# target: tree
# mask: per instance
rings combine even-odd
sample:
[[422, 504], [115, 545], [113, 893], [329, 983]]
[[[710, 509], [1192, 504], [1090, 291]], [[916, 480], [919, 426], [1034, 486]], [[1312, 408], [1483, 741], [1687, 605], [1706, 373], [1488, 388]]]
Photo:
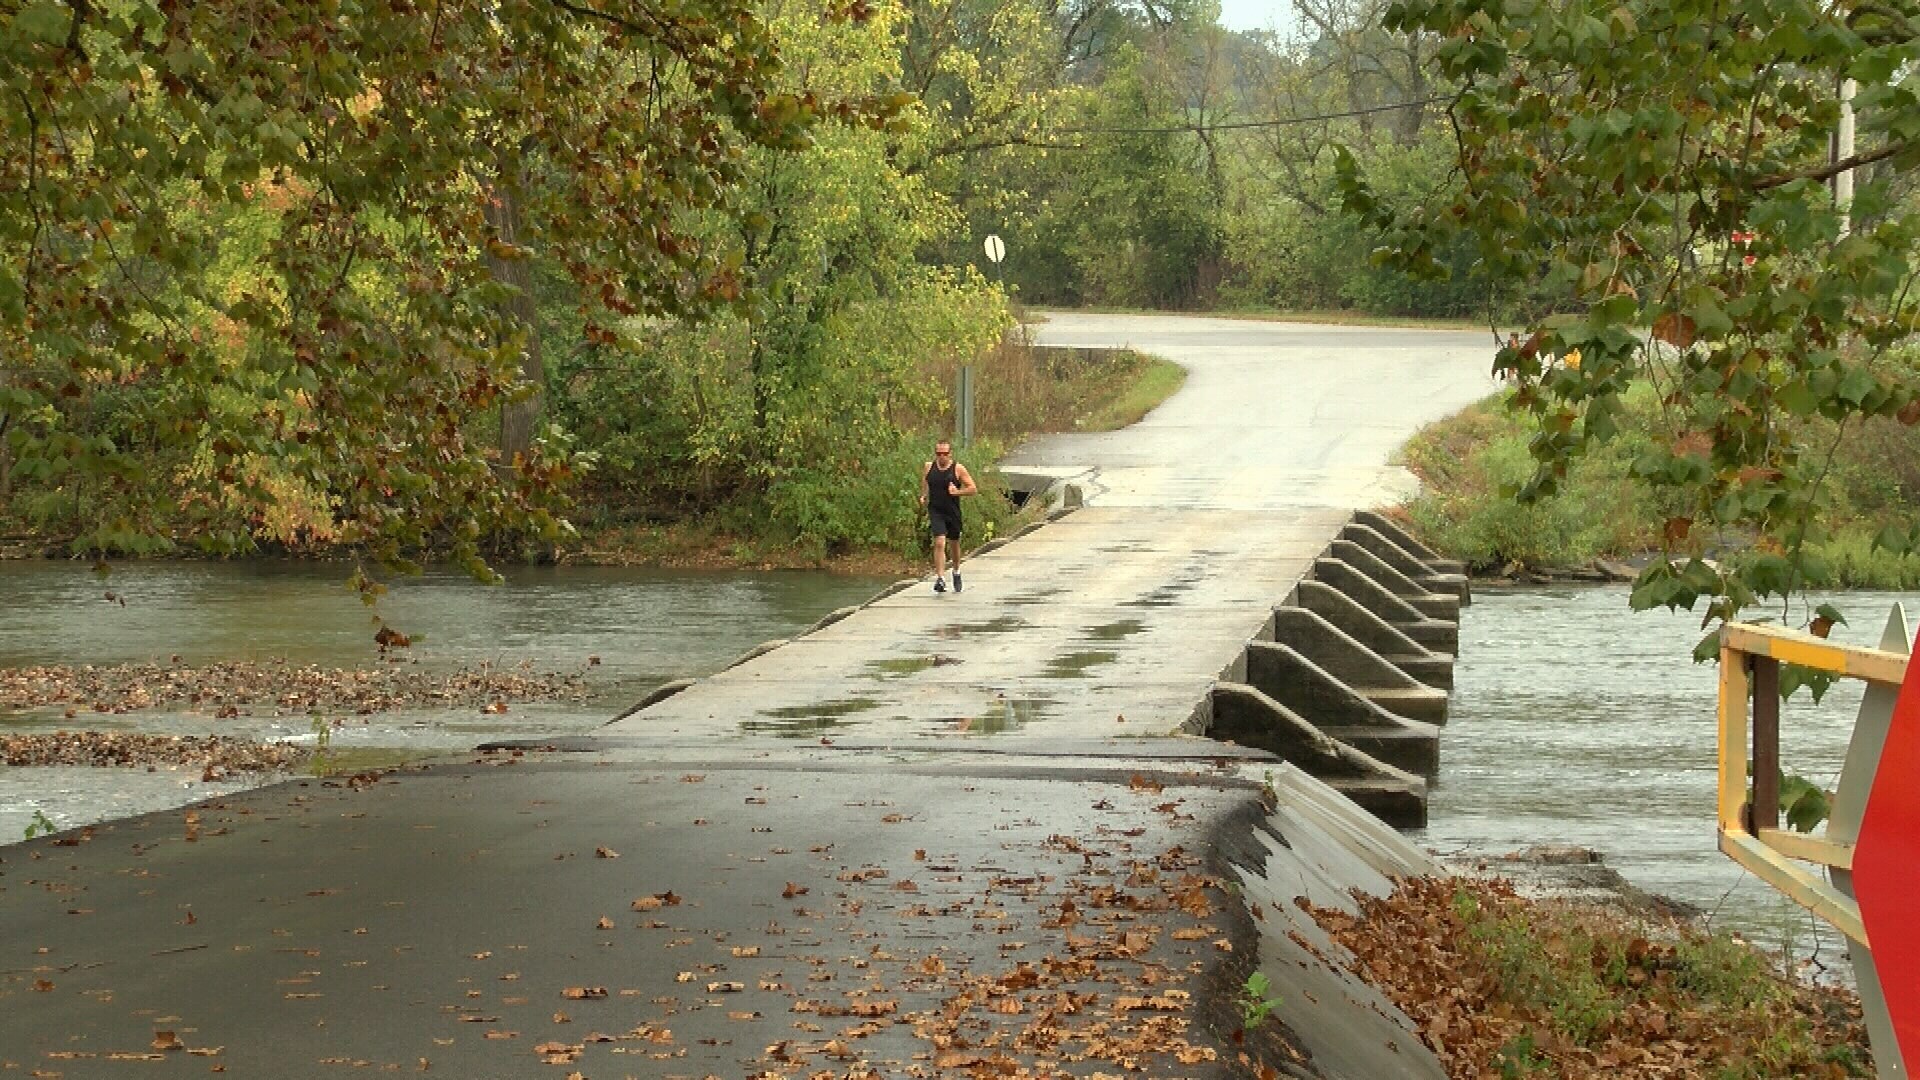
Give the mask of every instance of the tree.
[[[446, 550], [482, 574], [481, 537], [501, 527], [552, 536], [564, 528], [556, 497], [579, 467], [557, 439], [509, 437], [517, 453], [498, 461], [473, 437], [476, 416], [540, 391], [519, 265], [537, 259], [574, 283], [585, 333], [605, 338], [614, 319], [641, 314], [703, 315], [743, 300], [739, 250], [678, 227], [689, 211], [729, 207], [747, 146], [800, 146], [818, 116], [855, 114], [868, 104], [769, 91], [781, 64], [768, 30], [748, 0], [716, 0], [698, 5], [511, 0], [483, 5], [229, 0], [25, 0], [0, 19], [0, 304], [0, 483], [32, 486], [35, 519], [65, 522], [77, 551], [156, 550], [188, 534], [215, 550], [246, 550], [255, 536], [227, 513], [237, 500], [258, 517], [303, 499], [346, 543], [396, 565], [420, 549]], [[864, 18], [860, 3], [830, 17]], [[257, 250], [234, 266], [238, 242]]]
[[[1345, 201], [1390, 237], [1380, 256], [1415, 274], [1436, 275], [1449, 242], [1468, 238], [1484, 272], [1510, 287], [1542, 279], [1573, 299], [1500, 347], [1494, 364], [1513, 381], [1512, 399], [1539, 421], [1532, 448], [1537, 468], [1522, 497], [1548, 496], [1583, 447], [1613, 434], [1622, 393], [1640, 381], [1657, 387], [1667, 424], [1632, 472], [1683, 507], [1665, 525], [1666, 558], [1653, 562], [1634, 584], [1633, 605], [1691, 608], [1705, 598], [1707, 623], [1729, 619], [1762, 598], [1790, 596], [1816, 569], [1806, 543], [1820, 534], [1824, 476], [1834, 443], [1873, 415], [1920, 421], [1910, 340], [1915, 328], [1914, 276], [1920, 265], [1920, 205], [1908, 193], [1908, 172], [1920, 158], [1920, 105], [1912, 75], [1920, 46], [1920, 8], [1909, 0], [1831, 6], [1807, 0], [1637, 0], [1548, 4], [1502, 0], [1398, 0], [1386, 14], [1389, 29], [1438, 37], [1437, 70], [1461, 88], [1449, 107], [1459, 184], [1428, 204], [1396, 209], [1378, 197], [1350, 154], [1342, 160]], [[1861, 150], [1836, 162], [1829, 148], [1842, 78], [1860, 81]], [[1849, 170], [1859, 179], [1852, 206], [1837, 206], [1826, 182]], [[1911, 525], [1886, 529], [1879, 542], [1906, 550], [1917, 540]]]
[[[944, 394], [927, 370], [942, 359], [968, 360], [998, 337], [1007, 321], [1002, 297], [977, 275], [929, 264], [919, 255], [956, 234], [962, 223], [952, 204], [912, 163], [940, 133], [924, 108], [900, 90], [907, 6], [890, 0], [874, 0], [860, 24], [822, 19], [832, 5], [818, 0], [787, 0], [767, 7], [767, 24], [789, 68], [775, 85], [841, 99], [880, 100], [898, 112], [868, 114], [872, 122], [819, 124], [806, 148], [756, 147], [742, 156], [738, 213], [688, 214], [685, 229], [743, 253], [739, 270], [748, 298], [735, 310], [703, 324], [643, 319], [622, 320], [618, 346], [561, 363], [560, 406], [597, 449], [605, 448], [624, 510], [669, 505], [680, 511], [712, 511], [724, 500], [751, 532], [821, 553], [854, 545], [904, 544], [911, 535], [911, 503], [897, 497], [915, 461], [899, 458], [909, 427], [938, 410]], [[913, 431], [913, 450], [924, 450], [923, 431]]]

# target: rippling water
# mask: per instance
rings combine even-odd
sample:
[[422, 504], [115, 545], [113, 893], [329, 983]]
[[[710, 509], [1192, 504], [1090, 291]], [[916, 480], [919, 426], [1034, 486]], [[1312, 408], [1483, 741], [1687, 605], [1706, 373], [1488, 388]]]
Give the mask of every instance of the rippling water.
[[[576, 733], [600, 726], [662, 681], [714, 672], [753, 645], [800, 631], [831, 609], [871, 598], [887, 581], [810, 572], [715, 573], [569, 567], [515, 569], [504, 586], [486, 587], [455, 573], [397, 580], [379, 610], [389, 622], [418, 637], [414, 648], [394, 652], [399, 662], [435, 671], [489, 662], [508, 667], [525, 660], [539, 671], [586, 672], [588, 703], [513, 705], [505, 715], [483, 715], [474, 710], [409, 709], [343, 720], [330, 734], [331, 750], [348, 762], [388, 762], [469, 748], [490, 739]], [[349, 570], [341, 565], [255, 562], [128, 564], [99, 579], [81, 563], [0, 562], [0, 668], [37, 664], [63, 664], [284, 659], [290, 663], [345, 668], [379, 665], [370, 613], [344, 584]], [[236, 789], [245, 783], [201, 784], [198, 771], [0, 768], [0, 843], [19, 839], [37, 811], [62, 828], [172, 806]], [[0, 732], [38, 732], [72, 728], [190, 734], [224, 733], [262, 739], [314, 740], [313, 719], [257, 707], [249, 715], [223, 720], [184, 711], [148, 711], [120, 716], [90, 713], [69, 721], [58, 708], [0, 716]]]
[[[1718, 852], [1716, 845], [1716, 665], [1694, 665], [1689, 653], [1701, 634], [1697, 614], [1629, 611], [1625, 586], [1483, 592], [1463, 614], [1455, 693], [1441, 746], [1441, 778], [1430, 805], [1430, 825], [1420, 839], [1442, 852], [1505, 853], [1543, 842], [1592, 847], [1635, 885], [1712, 911], [1714, 924], [1805, 954], [1818, 944], [1821, 961], [1846, 966], [1837, 936]], [[1785, 768], [1831, 788], [1839, 772], [1864, 684], [1842, 681], [1814, 707], [1802, 691], [1782, 709], [1782, 758]], [[1855, 644], [1877, 645], [1891, 604], [1902, 600], [1910, 615], [1920, 615], [1920, 596], [1862, 592], [1829, 597], [1851, 620], [1832, 636]]]

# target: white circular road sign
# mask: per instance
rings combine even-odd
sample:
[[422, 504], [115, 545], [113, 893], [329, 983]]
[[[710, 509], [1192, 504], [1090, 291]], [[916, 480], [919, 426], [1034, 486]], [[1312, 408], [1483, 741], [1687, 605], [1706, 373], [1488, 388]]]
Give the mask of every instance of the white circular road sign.
[[997, 234], [989, 234], [985, 239], [984, 250], [989, 260], [995, 264], [999, 264], [1005, 257], [1005, 244]]

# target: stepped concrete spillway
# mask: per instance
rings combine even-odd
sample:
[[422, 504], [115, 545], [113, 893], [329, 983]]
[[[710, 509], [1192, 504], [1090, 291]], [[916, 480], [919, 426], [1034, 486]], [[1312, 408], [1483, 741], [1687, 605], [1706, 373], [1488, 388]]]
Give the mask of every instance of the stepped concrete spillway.
[[[1388, 455], [1415, 428], [1489, 391], [1485, 336], [1154, 317], [1057, 316], [1040, 329], [1043, 342], [1144, 348], [1188, 367], [1184, 389], [1133, 429], [1037, 440], [1011, 463], [1068, 512], [966, 563], [964, 592], [937, 596], [917, 580], [708, 677], [667, 684], [592, 737], [520, 746], [378, 776], [305, 780], [0, 848], [0, 1073], [119, 1076], [127, 1059], [149, 1076], [327, 1077], [358, 1070], [461, 1076], [1057, 1076], [1102, 1071], [1161, 1077], [1443, 1078], [1413, 1020], [1371, 988], [1300, 903], [1346, 910], [1436, 866], [1381, 820], [1418, 821], [1445, 708], [1465, 579], [1387, 521], [1364, 511], [1411, 489]], [[1271, 1016], [1252, 1026], [1241, 1011], [1255, 971], [1271, 982]]]

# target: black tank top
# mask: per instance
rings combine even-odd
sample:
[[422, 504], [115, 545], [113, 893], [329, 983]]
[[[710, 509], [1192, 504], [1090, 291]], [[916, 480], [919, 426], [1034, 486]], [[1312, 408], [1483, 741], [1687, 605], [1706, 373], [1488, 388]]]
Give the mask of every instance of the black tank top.
[[959, 499], [948, 492], [948, 485], [957, 483], [955, 464], [950, 464], [945, 470], [934, 464], [927, 473], [929, 509], [954, 514], [959, 513]]

